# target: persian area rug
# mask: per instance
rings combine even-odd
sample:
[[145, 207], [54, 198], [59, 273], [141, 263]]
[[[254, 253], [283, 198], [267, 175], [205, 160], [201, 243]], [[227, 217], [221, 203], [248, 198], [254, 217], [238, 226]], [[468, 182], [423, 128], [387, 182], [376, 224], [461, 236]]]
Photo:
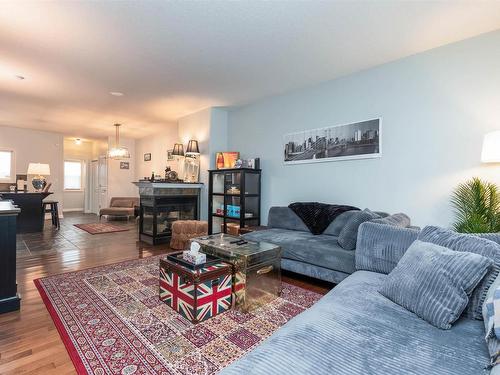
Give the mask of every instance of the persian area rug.
[[230, 310], [198, 324], [193, 324], [159, 300], [159, 256], [130, 261], [38, 279], [34, 281], [79, 374], [176, 374], [191, 375], [216, 373], [258, 345], [281, 326], [319, 300], [322, 295], [288, 284], [283, 284], [282, 296], [251, 313], [242, 313]]
[[91, 234], [99, 234], [117, 232], [128, 231], [129, 229], [107, 223], [92, 223], [88, 224], [75, 224], [73, 225]]

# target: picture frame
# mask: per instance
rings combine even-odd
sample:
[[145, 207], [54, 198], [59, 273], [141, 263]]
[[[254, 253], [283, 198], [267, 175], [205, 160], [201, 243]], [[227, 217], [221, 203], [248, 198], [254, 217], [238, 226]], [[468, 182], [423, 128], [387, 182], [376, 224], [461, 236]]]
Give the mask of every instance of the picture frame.
[[151, 153], [145, 153], [144, 156], [144, 161], [151, 161]]
[[167, 161], [174, 161], [175, 159], [173, 153], [173, 149], [169, 149], [168, 151], [167, 149]]
[[216, 169], [231, 169], [236, 167], [236, 162], [240, 157], [240, 153], [238, 152], [232, 151], [230, 152], [217, 152], [215, 157], [216, 163]]
[[120, 169], [128, 170], [130, 167], [130, 163], [128, 162], [120, 162]]
[[378, 158], [382, 156], [382, 117], [320, 128], [304, 130], [299, 132], [285, 134], [283, 138], [283, 159], [285, 165], [335, 161], [341, 161], [359, 159]]

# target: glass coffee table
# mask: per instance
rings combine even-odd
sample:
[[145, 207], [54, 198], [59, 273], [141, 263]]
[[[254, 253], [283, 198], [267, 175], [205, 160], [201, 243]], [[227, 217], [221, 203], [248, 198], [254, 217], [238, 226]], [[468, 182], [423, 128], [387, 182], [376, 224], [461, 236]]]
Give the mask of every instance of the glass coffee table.
[[279, 246], [264, 242], [247, 241], [243, 243], [238, 243], [242, 238], [226, 234], [215, 234], [194, 238], [190, 240], [200, 243], [202, 252], [219, 257], [233, 266], [233, 303], [235, 308], [245, 312], [255, 309], [267, 303], [280, 295], [281, 291], [281, 257], [282, 251]]

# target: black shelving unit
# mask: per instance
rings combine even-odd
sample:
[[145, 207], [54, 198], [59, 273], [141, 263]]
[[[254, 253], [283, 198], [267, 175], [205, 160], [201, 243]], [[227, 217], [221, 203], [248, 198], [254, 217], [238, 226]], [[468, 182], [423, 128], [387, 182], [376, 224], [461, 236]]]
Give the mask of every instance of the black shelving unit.
[[208, 202], [209, 206], [208, 210], [209, 214], [208, 227], [209, 234], [233, 232], [239, 228], [260, 225], [261, 207], [261, 169], [238, 168], [232, 169], [209, 170], [209, 191]]

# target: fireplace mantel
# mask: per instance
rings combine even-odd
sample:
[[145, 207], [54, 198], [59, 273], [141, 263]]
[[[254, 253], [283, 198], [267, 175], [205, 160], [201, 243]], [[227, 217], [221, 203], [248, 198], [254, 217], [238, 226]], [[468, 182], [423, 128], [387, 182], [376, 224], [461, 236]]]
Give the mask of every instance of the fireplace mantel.
[[204, 185], [201, 183], [180, 183], [158, 182], [140, 181], [138, 182], [133, 182], [134, 185], [138, 186], [139, 190], [139, 195], [143, 196], [170, 195], [197, 195]]

